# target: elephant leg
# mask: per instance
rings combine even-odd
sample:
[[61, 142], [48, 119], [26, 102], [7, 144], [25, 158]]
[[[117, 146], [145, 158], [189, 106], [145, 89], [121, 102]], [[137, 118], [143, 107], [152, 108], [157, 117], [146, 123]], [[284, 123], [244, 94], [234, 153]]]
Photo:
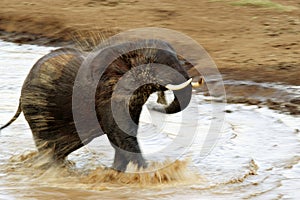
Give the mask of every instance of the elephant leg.
[[127, 166], [129, 162], [129, 161], [122, 152], [123, 151], [117, 148], [115, 148], [115, 154], [114, 161], [112, 166], [115, 170], [124, 172], [125, 171]]
[[[74, 151], [83, 146], [79, 142], [67, 140], [66, 141], [67, 137], [57, 138], [59, 139], [54, 140], [46, 139], [48, 138], [38, 137], [41, 135], [45, 135], [42, 133], [33, 133], [36, 146], [39, 152], [39, 154], [43, 155], [48, 156], [55, 162], [59, 162], [64, 161], [67, 156]], [[52, 132], [48, 133], [51, 134], [51, 133]]]
[[50, 164], [53, 163], [61, 164], [64, 163], [66, 158], [69, 154], [83, 146], [83, 144], [78, 136], [74, 132], [72, 127], [68, 127], [60, 128], [55, 124], [48, 124], [43, 126], [42, 121], [36, 120], [32, 120], [35, 118], [30, 116], [24, 115], [32, 131], [35, 144], [39, 153], [39, 158], [47, 158]]
[[130, 162], [137, 165], [140, 169], [141, 167], [146, 168], [147, 164], [145, 160], [142, 155], [138, 142], [136, 137], [127, 135], [126, 139], [123, 140], [117, 139], [111, 135], [107, 135], [111, 143], [115, 150], [115, 155], [113, 164], [113, 168], [119, 171], [125, 171], [128, 164]]

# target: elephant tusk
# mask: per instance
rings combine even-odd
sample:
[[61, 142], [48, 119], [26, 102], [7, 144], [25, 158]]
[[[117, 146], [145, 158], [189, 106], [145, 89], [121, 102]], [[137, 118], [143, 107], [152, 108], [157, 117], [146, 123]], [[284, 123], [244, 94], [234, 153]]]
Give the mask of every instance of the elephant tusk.
[[182, 83], [177, 85], [167, 84], [165, 87], [170, 90], [180, 90], [186, 87], [192, 82], [192, 78], [191, 78], [185, 82]]
[[199, 88], [204, 82], [203, 78], [201, 78], [196, 82], [191, 82], [192, 87], [195, 88]]

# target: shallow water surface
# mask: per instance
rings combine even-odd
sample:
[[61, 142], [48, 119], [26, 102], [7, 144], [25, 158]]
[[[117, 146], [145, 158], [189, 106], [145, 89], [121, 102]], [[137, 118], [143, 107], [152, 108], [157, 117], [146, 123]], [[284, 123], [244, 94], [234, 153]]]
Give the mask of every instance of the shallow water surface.
[[[139, 139], [144, 155], [150, 163], [159, 162], [165, 163], [152, 168], [161, 169], [159, 173], [151, 172], [149, 176], [132, 173], [121, 175], [102, 168], [103, 165], [110, 166], [113, 159], [113, 150], [105, 136], [101, 136], [88, 145], [73, 153], [69, 156], [69, 160], [75, 163], [62, 168], [53, 166], [49, 169], [38, 167], [39, 163], [33, 159], [36, 154], [34, 144], [30, 130], [23, 116], [18, 119], [10, 126], [0, 133], [0, 199], [105, 199], [238, 199], [299, 199], [300, 195], [300, 132], [300, 117], [281, 114], [266, 108], [260, 108], [256, 106], [247, 106], [240, 104], [230, 104], [226, 105], [219, 103], [212, 104], [211, 99], [196, 92], [189, 107], [182, 113], [166, 116], [150, 109], [155, 103], [155, 96], [151, 97], [147, 108], [145, 106], [140, 120]], [[17, 108], [21, 87], [24, 80], [32, 65], [43, 55], [53, 48], [28, 45], [19, 46], [15, 44], [0, 41], [0, 124], [6, 123], [14, 114]], [[215, 118], [212, 114], [212, 110], [217, 107], [226, 113], [220, 133], [212, 133], [209, 128]], [[201, 154], [205, 139], [208, 134], [214, 134], [219, 136], [218, 140], [213, 149], [208, 155]], [[165, 147], [177, 140], [179, 141], [171, 150]], [[172, 164], [168, 163], [178, 157], [179, 161]], [[188, 137], [193, 137], [192, 140], [184, 141]], [[282, 89], [283, 85], [274, 85]], [[252, 84], [245, 81], [243, 84]], [[135, 171], [133, 166], [131, 172]]]

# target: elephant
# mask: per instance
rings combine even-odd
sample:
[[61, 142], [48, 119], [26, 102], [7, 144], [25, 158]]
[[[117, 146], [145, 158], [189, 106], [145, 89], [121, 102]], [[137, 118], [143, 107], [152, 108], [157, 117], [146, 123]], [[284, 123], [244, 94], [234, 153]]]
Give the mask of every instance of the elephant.
[[[142, 154], [137, 138], [137, 130], [142, 107], [152, 93], [158, 92], [161, 101], [164, 97], [164, 91], [172, 90], [174, 94], [174, 100], [163, 108], [162, 112], [169, 114], [180, 112], [188, 106], [191, 98], [193, 86], [198, 88], [200, 81], [193, 82], [172, 46], [167, 42], [155, 39], [151, 40], [147, 39], [106, 46], [99, 50], [100, 54], [95, 56], [87, 68], [91, 68], [93, 72], [104, 70], [101, 76], [97, 83], [93, 101], [95, 105], [92, 106], [96, 113], [97, 120], [103, 132], [108, 138], [115, 151], [114, 160], [112, 166], [115, 170], [125, 172], [129, 161], [135, 164], [140, 168], [147, 168], [147, 163]], [[102, 134], [92, 127], [86, 131], [83, 137], [79, 136], [73, 113], [73, 109], [79, 109], [83, 120], [91, 112], [85, 109], [86, 101], [75, 107], [72, 97], [79, 70], [88, 57], [88, 53], [75, 48], [63, 47], [49, 53], [37, 61], [30, 71], [23, 84], [16, 114], [6, 125], [2, 126], [0, 130], [10, 125], [22, 112], [31, 129], [36, 146], [40, 155], [48, 153], [52, 161], [58, 163], [65, 162], [66, 157], [71, 153], [87, 144]], [[99, 64], [104, 59], [108, 59], [112, 56], [117, 57], [105, 69]], [[120, 92], [131, 90], [130, 97], [116, 94], [116, 87]], [[89, 83], [84, 81], [79, 84], [85, 88], [89, 88]], [[169, 70], [162, 70], [164, 66], [176, 72], [171, 74]], [[134, 89], [130, 88], [133, 83], [141, 85]], [[132, 51], [126, 52], [127, 47], [135, 47]], [[115, 113], [116, 111], [120, 120], [116, 120]], [[161, 67], [153, 67], [156, 63]], [[129, 73], [129, 78], [123, 78]], [[134, 74], [129, 72], [134, 69]], [[117, 83], [122, 80], [122, 84]]]

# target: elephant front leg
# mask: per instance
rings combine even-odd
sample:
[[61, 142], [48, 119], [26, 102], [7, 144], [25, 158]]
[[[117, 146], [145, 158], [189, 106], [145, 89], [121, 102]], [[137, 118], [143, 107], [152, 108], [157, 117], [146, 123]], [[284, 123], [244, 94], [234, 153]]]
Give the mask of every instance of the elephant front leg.
[[129, 162], [129, 161], [122, 152], [123, 151], [117, 148], [115, 148], [115, 154], [114, 161], [112, 167], [114, 169], [118, 171], [120, 171], [124, 172], [126, 169]]
[[110, 139], [111, 142], [115, 150], [115, 155], [113, 164], [113, 168], [117, 170], [118, 171], [122, 171], [123, 173], [126, 169], [129, 162], [131, 162], [139, 167], [137, 168], [146, 168], [147, 164], [145, 160], [142, 155], [138, 142], [136, 137], [127, 135], [127, 137], [122, 140], [115, 140], [115, 138]]

